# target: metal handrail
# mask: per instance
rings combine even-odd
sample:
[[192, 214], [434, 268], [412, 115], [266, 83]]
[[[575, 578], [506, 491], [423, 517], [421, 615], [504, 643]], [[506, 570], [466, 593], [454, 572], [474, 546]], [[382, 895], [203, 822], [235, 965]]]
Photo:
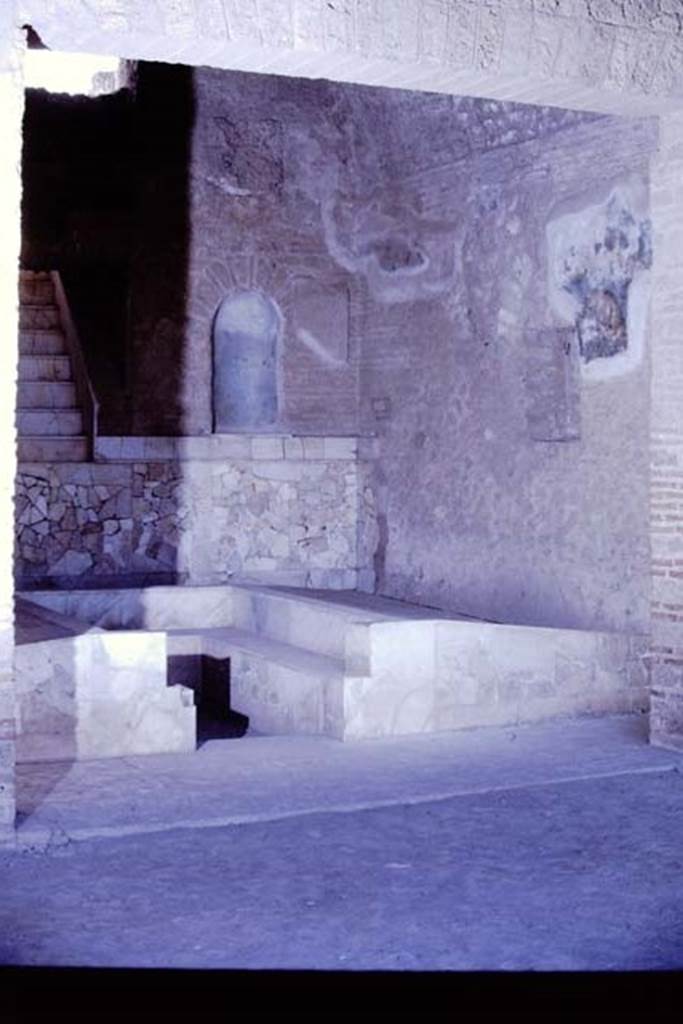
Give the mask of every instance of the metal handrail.
[[84, 424], [88, 438], [88, 459], [93, 461], [98, 427], [99, 405], [91, 382], [80, 341], [60, 275], [58, 271], [50, 271], [50, 276], [53, 284], [56, 304], [58, 309], [68, 351], [71, 358], [75, 388], [82, 411]]

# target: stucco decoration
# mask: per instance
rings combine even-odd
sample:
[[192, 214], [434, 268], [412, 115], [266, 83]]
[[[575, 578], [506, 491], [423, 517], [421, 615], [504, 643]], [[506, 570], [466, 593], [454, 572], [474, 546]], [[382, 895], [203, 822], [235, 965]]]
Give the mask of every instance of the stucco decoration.
[[581, 373], [584, 380], [599, 380], [624, 374], [635, 368], [643, 357], [649, 295], [649, 271], [652, 261], [650, 221], [647, 216], [647, 194], [645, 184], [639, 179], [634, 178], [615, 187], [603, 203], [565, 212], [549, 221], [546, 231], [548, 249], [549, 299], [552, 309], [563, 321], [575, 323]]
[[361, 203], [354, 197], [338, 196], [322, 206], [325, 239], [330, 253], [337, 263], [349, 272], [362, 274], [375, 298], [383, 302], [406, 302], [444, 293], [451, 285], [454, 279], [457, 229], [455, 225], [434, 221], [424, 216], [416, 206], [415, 197], [395, 189], [392, 195], [373, 195]]
[[222, 303], [215, 318], [213, 331], [214, 349], [213, 382], [214, 414], [215, 433], [228, 432], [237, 428], [261, 428], [275, 425], [277, 418], [277, 344], [282, 317], [274, 303], [260, 292], [252, 290], [237, 292], [227, 297]]

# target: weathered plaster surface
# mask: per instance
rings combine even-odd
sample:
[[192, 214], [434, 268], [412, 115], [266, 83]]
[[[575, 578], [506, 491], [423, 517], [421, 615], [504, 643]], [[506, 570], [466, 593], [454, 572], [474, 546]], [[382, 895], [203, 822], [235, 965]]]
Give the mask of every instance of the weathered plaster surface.
[[[145, 148], [148, 181], [135, 216], [137, 235], [131, 270], [131, 373], [134, 434], [201, 434], [238, 428], [306, 432], [357, 432], [361, 299], [365, 287], [379, 300], [408, 302], [443, 293], [454, 281], [464, 225], [462, 209], [430, 215], [410, 182], [414, 176], [463, 162], [481, 152], [504, 149], [590, 120], [590, 115], [547, 108], [528, 108], [500, 102], [344, 86], [335, 83], [197, 70], [191, 76], [170, 67], [140, 67], [136, 117]], [[250, 371], [226, 340], [224, 318], [250, 295], [274, 315]], [[174, 130], [166, 112], [168, 92], [180, 103], [185, 144], [168, 142]], [[255, 388], [225, 384], [249, 372]], [[247, 404], [244, 395], [253, 392], [260, 398]]]
[[[408, 184], [427, 221], [458, 225], [451, 235], [455, 271], [436, 291], [425, 276], [425, 290], [408, 304], [368, 287], [364, 317], [361, 373], [362, 431], [378, 431], [379, 456], [371, 469], [378, 528], [375, 562], [380, 593], [501, 621], [581, 628], [647, 631], [649, 616], [648, 456], [649, 372], [643, 325], [629, 302], [624, 321], [626, 350], [584, 361], [573, 326], [577, 304], [568, 292], [566, 305], [555, 302], [565, 283], [548, 290], [546, 281], [557, 263], [566, 275], [627, 293], [626, 284], [647, 274], [649, 252], [640, 251], [649, 228], [647, 207], [648, 159], [656, 138], [648, 122], [619, 123], [602, 120], [412, 177]], [[614, 195], [631, 232], [614, 257], [601, 241], [613, 217]], [[582, 250], [557, 218], [570, 208], [583, 223]], [[607, 147], [610, 153], [609, 174], [600, 156]], [[618, 374], [609, 364], [621, 361]]]

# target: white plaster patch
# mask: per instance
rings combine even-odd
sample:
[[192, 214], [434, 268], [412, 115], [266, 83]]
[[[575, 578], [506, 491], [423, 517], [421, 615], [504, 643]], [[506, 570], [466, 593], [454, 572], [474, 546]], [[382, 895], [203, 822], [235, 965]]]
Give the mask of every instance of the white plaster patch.
[[460, 231], [456, 225], [428, 220], [414, 209], [409, 198], [392, 204], [375, 197], [363, 203], [352, 203], [339, 196], [320, 205], [327, 249], [334, 260], [348, 272], [364, 276], [375, 298], [384, 302], [406, 302], [444, 293], [451, 287], [456, 271], [456, 254], [460, 248]]
[[647, 331], [650, 289], [649, 254], [643, 252], [643, 239], [649, 231], [649, 208], [647, 186], [641, 178], [633, 177], [614, 188], [603, 202], [565, 212], [548, 222], [546, 229], [548, 281], [548, 298], [551, 309], [561, 320], [578, 325], [583, 304], [581, 290], [597, 292], [606, 287], [610, 293], [627, 293], [625, 314], [627, 347], [617, 352], [580, 361], [581, 378], [589, 382], [616, 378], [634, 370], [642, 362]]

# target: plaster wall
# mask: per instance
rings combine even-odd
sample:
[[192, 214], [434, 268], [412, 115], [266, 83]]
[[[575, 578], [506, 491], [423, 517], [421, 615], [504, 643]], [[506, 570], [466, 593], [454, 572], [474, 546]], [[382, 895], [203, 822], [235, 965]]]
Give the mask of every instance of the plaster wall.
[[[592, 118], [576, 112], [277, 77], [140, 64], [135, 107], [142, 169], [131, 274], [131, 361], [133, 432], [141, 434], [202, 434], [239, 427], [219, 399], [212, 411], [212, 384], [221, 380], [221, 367], [212, 368], [212, 337], [219, 308], [270, 308], [277, 335], [267, 342], [274, 366], [262, 380], [263, 394], [255, 397], [254, 408], [268, 409], [260, 429], [332, 434], [357, 432], [362, 299], [365, 283], [391, 301], [392, 289], [401, 299], [424, 294], [424, 269], [428, 275], [427, 292], [439, 291], [452, 271], [451, 222], [430, 226], [441, 242], [426, 269], [410, 238], [425, 227], [405, 180], [476, 154], [524, 142]], [[235, 358], [230, 377], [239, 376], [240, 354], [230, 354], [220, 340], [222, 363]], [[253, 411], [248, 410], [243, 429], [259, 428]], [[252, 294], [251, 306], [238, 298]], [[246, 321], [242, 335], [253, 329]]]
[[[651, 257], [647, 166], [657, 138], [653, 122], [602, 119], [417, 174], [403, 181], [403, 205], [412, 211], [414, 266], [394, 272], [394, 289], [368, 280], [364, 306], [361, 375], [361, 429], [378, 433], [378, 453], [368, 480], [377, 511], [375, 566], [380, 593], [499, 621], [550, 626], [642, 632], [649, 626], [648, 430], [650, 410], [648, 312]], [[621, 300], [603, 355], [593, 346], [594, 304], [620, 295]]]
[[[131, 360], [133, 433], [199, 435], [238, 429], [311, 433], [355, 433], [357, 425], [357, 343], [354, 277], [328, 254], [320, 211], [320, 197], [335, 189], [342, 160], [344, 137], [337, 124], [343, 90], [333, 85], [201, 69], [193, 71], [158, 65], [140, 65], [137, 109], [147, 172], [136, 219], [137, 233], [131, 272]], [[240, 383], [242, 354], [231, 352], [217, 315], [220, 306], [246, 318], [244, 324], [232, 323], [232, 338], [250, 337], [254, 327], [248, 321], [255, 307], [269, 310], [269, 370]], [[169, 122], [167, 102], [169, 90], [185, 111], [180, 124]], [[219, 392], [229, 362], [229, 380], [238, 382], [229, 395]], [[213, 367], [214, 345], [219, 362]]]

